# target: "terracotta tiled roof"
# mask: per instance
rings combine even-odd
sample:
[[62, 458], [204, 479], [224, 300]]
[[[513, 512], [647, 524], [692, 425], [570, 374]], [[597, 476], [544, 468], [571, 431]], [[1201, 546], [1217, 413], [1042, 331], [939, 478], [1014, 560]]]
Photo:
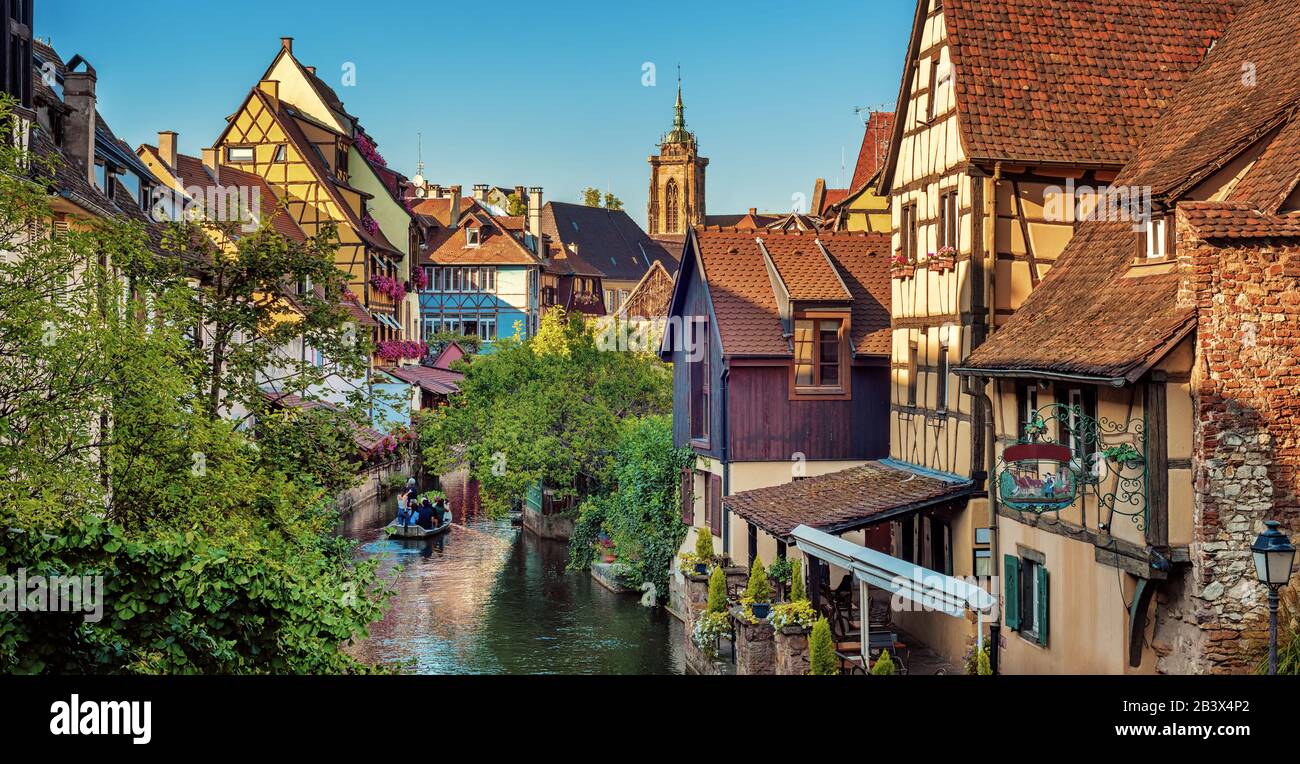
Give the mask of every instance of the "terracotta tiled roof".
[[[792, 351], [781, 321], [775, 292], [758, 238], [771, 255], [780, 277], [794, 300], [851, 303], [851, 338], [857, 353], [888, 354], [890, 288], [888, 235], [850, 233], [752, 232], [709, 228], [697, 230], [696, 237], [724, 353], [729, 356], [790, 356]], [[820, 250], [823, 246], [829, 254], [829, 258]]]
[[1177, 305], [1178, 274], [1172, 272], [1133, 277], [1127, 274], [1136, 254], [1136, 234], [1130, 222], [1093, 222], [1082, 225], [1050, 273], [1011, 319], [961, 365], [970, 369], [1029, 370], [1109, 378], [1136, 378], [1177, 339], [1185, 335], [1194, 321], [1190, 307]]
[[464, 374], [446, 369], [441, 369], [420, 365], [418, 366], [403, 366], [385, 369], [387, 373], [403, 381], [416, 385], [429, 392], [440, 395], [448, 395], [459, 392], [459, 384], [464, 378]]
[[741, 492], [723, 499], [724, 507], [776, 537], [786, 537], [800, 524], [830, 533], [845, 532], [893, 516], [965, 496], [973, 492], [973, 485], [968, 481], [946, 480], [932, 474], [904, 469], [902, 465], [886, 461], [872, 461], [864, 465], [829, 474], [801, 479], [775, 486]]
[[[421, 264], [458, 265], [536, 265], [539, 261], [530, 250], [507, 230], [484, 208], [471, 199], [469, 204], [474, 213], [461, 218], [461, 226], [440, 231], [428, 249], [420, 258]], [[467, 230], [471, 227], [479, 230], [480, 242], [477, 246], [468, 246]]]
[[[1242, 7], [1224, 37], [1207, 56], [1188, 87], [1181, 90], [1117, 182], [1151, 187], [1153, 196], [1162, 197], [1176, 193], [1218, 169], [1287, 118], [1300, 102], [1300, 59], [1294, 53], [1294, 40], [1300, 29], [1300, 4], [1289, 0], [1255, 0]], [[1296, 160], [1295, 135], [1288, 135], [1287, 144], [1277, 146], [1294, 171]], [[1254, 76], [1254, 85], [1246, 83], [1249, 76]]]
[[791, 299], [807, 301], [849, 301], [851, 296], [838, 274], [814, 237], [774, 235], [760, 235], [759, 237], [776, 267], [779, 277], [789, 291]]
[[831, 241], [827, 247], [831, 260], [852, 296], [851, 323], [851, 338], [857, 353], [888, 356], [891, 352], [891, 303], [892, 285], [888, 265], [891, 242], [890, 233], [832, 234], [823, 233], [818, 235], [823, 242]]
[[[417, 214], [433, 218], [444, 226], [454, 226], [459, 217], [455, 220], [450, 220], [450, 213], [451, 197], [443, 197], [442, 198], [422, 199], [413, 204], [412, 209]], [[472, 197], [461, 197], [459, 205], [459, 213], [463, 213], [475, 205]]]
[[943, 9], [951, 50], [961, 135], [966, 154], [972, 158], [1119, 166], [1125, 163], [1214, 39], [1224, 30], [1240, 0], [977, 0], [945, 0]]
[[218, 183], [222, 186], [256, 189], [260, 204], [259, 213], [263, 221], [268, 221], [277, 232], [289, 240], [301, 242], [306, 240], [306, 235], [287, 212], [273, 191], [261, 176], [227, 165], [221, 165], [219, 179], [215, 179], [199, 158], [178, 153], [176, 167], [168, 167], [155, 146], [145, 144], [141, 148], [156, 158], [159, 163], [168, 168], [184, 189], [199, 187], [212, 190]]
[[827, 188], [824, 192], [821, 208], [815, 212], [819, 215], [824, 215], [828, 208], [840, 203], [849, 196], [851, 189], [837, 189]]
[[1272, 215], [1263, 213], [1244, 203], [1225, 203], [1201, 202], [1180, 204], [1178, 210], [1184, 215], [1198, 237], [1205, 240], [1216, 239], [1270, 238], [1300, 238], [1300, 214]]
[[371, 316], [369, 312], [360, 303], [357, 297], [350, 293], [345, 293], [341, 301], [341, 305], [345, 308], [360, 327], [367, 328], [372, 328], [380, 326], [379, 322]]
[[871, 112], [865, 128], [863, 142], [861, 146], [850, 187], [844, 190], [846, 196], [850, 191], [858, 189], [870, 181], [883, 166], [886, 158], [894, 122], [894, 112]]
[[[1155, 183], [1168, 194], [1201, 238], [1237, 238], [1251, 236], [1294, 236], [1300, 233], [1300, 220], [1251, 208], [1251, 202], [1235, 197], [1269, 188], [1268, 196], [1280, 200], [1293, 157], [1269, 147], [1222, 203], [1179, 202], [1176, 190], [1208, 175], [1245, 147], [1271, 134], [1265, 127], [1281, 109], [1290, 115], [1300, 104], [1296, 64], [1291, 60], [1291, 37], [1275, 30], [1300, 28], [1300, 7], [1280, 0], [1257, 0], [1239, 14], [1201, 67], [1130, 165], [1121, 172], [1116, 185]], [[1194, 327], [1194, 306], [1178, 302], [1179, 272], [1133, 267], [1138, 239], [1132, 222], [1085, 221], [1038, 289], [1033, 292], [1016, 314], [962, 365], [970, 369], [1064, 373], [1134, 381]], [[1250, 88], [1241, 81], [1243, 60], [1255, 63], [1258, 81]], [[1272, 138], [1289, 142], [1295, 137], [1288, 127]], [[1251, 91], [1247, 97], [1237, 97], [1234, 88]], [[1257, 171], [1268, 177], [1252, 178]]]
[[[1300, 182], [1300, 120], [1292, 119], [1262, 153], [1250, 171], [1233, 191], [1233, 196], [1249, 203], [1259, 210], [1276, 211]], [[1300, 80], [1300, 72], [1295, 76]]]

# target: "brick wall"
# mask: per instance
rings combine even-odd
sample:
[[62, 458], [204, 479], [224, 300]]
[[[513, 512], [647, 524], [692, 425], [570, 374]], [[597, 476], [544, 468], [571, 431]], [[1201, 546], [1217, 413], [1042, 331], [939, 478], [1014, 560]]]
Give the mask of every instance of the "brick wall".
[[1197, 312], [1197, 366], [1194, 372], [1194, 536], [1189, 577], [1169, 587], [1170, 611], [1183, 628], [1172, 630], [1173, 649], [1161, 658], [1161, 670], [1203, 673], [1238, 673], [1249, 671], [1267, 643], [1265, 593], [1256, 578], [1249, 548], [1267, 518], [1280, 520], [1294, 538], [1300, 534], [1300, 242], [1241, 241], [1224, 246], [1198, 241], [1184, 228], [1180, 229], [1185, 295], [1194, 300]]

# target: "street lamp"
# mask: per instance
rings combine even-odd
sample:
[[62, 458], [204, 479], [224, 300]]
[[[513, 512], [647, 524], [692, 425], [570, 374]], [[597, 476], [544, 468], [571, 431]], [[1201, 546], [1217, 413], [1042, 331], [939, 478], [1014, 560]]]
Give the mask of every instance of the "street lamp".
[[1279, 600], [1278, 589], [1288, 583], [1296, 552], [1295, 548], [1287, 537], [1279, 529], [1280, 524], [1276, 521], [1265, 521], [1266, 530], [1259, 536], [1251, 548], [1253, 554], [1258, 580], [1269, 588], [1268, 603], [1270, 614], [1270, 637], [1269, 670], [1270, 675], [1276, 675], [1278, 666], [1277, 645], [1277, 617]]

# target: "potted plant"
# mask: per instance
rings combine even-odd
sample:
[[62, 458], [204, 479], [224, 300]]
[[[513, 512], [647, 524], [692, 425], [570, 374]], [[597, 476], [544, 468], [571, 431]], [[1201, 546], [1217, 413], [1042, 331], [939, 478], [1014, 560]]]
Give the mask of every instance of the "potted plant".
[[602, 533], [598, 543], [600, 544], [604, 563], [614, 563], [617, 558], [614, 549], [615, 545], [612, 539]]
[[700, 615], [695, 624], [693, 635], [694, 642], [711, 661], [717, 657], [717, 643], [720, 638], [730, 633], [730, 623], [727, 611], [726, 576], [721, 566], [714, 568], [709, 580], [708, 597], [705, 612]]
[[870, 671], [871, 675], [893, 675], [897, 673], [897, 668], [888, 650], [882, 650], [881, 654], [874, 663]]
[[713, 559], [714, 555], [711, 532], [706, 528], [698, 528], [694, 561], [694, 570], [696, 574], [703, 575], [707, 574], [709, 566]]
[[895, 252], [891, 259], [890, 268], [892, 276], [896, 278], [909, 278], [914, 274], [915, 268], [915, 264], [901, 250]]
[[804, 599], [780, 604], [773, 607], [771, 621], [774, 628], [779, 629], [790, 627], [809, 629], [815, 624], [817, 618], [816, 614], [808, 600]]
[[782, 595], [789, 591], [792, 577], [792, 570], [790, 561], [786, 558], [782, 557], [778, 557], [767, 569], [767, 575], [777, 592]]
[[941, 271], [951, 270], [955, 267], [956, 251], [954, 247], [950, 246], [944, 246], [936, 252], [931, 254], [927, 260], [927, 267], [932, 270]]
[[771, 607], [771, 589], [766, 572], [760, 558], [756, 557], [752, 565], [745, 595], [742, 599], [742, 604], [745, 605], [753, 619], [758, 620], [766, 619], [770, 615]]

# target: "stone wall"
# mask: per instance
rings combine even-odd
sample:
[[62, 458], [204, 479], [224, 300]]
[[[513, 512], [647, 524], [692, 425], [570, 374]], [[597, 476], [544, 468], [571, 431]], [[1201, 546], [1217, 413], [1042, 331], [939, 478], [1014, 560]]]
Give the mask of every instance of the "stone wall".
[[1197, 311], [1197, 363], [1192, 382], [1195, 405], [1194, 438], [1194, 536], [1191, 551], [1192, 565], [1182, 582], [1171, 581], [1157, 625], [1156, 646], [1159, 670], [1171, 673], [1241, 673], [1250, 670], [1267, 644], [1265, 589], [1257, 582], [1249, 548], [1268, 518], [1279, 520], [1293, 539], [1300, 534], [1300, 248], [1257, 239], [1222, 247], [1196, 240], [1184, 224], [1179, 230], [1186, 280]]
[[809, 645], [808, 647], [809, 630], [794, 626], [790, 626], [774, 631], [774, 667], [776, 675], [804, 675], [808, 673], [810, 666]]
[[771, 675], [776, 673], [776, 651], [774, 641], [774, 630], [770, 623], [764, 622], [753, 624], [747, 622], [741, 608], [736, 608], [733, 612], [733, 619], [736, 623], [736, 651], [735, 674], [740, 675]]
[[555, 540], [566, 541], [571, 537], [574, 529], [575, 521], [572, 517], [560, 514], [546, 515], [525, 503], [522, 512], [522, 522], [524, 527], [542, 538]]

